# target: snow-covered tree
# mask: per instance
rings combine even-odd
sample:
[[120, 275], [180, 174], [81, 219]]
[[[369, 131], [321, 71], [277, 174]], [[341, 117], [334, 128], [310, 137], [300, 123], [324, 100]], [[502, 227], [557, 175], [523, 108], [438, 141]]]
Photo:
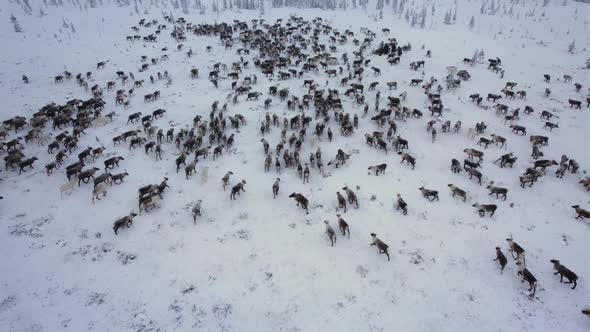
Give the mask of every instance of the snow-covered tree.
[[376, 5], [376, 9], [378, 13], [378, 18], [379, 20], [383, 20], [383, 14], [384, 0], [377, 0]]
[[476, 49], [474, 54], [471, 59], [473, 64], [476, 62], [477, 62], [478, 58], [478, 50]]
[[469, 22], [469, 28], [472, 29], [474, 28], [475, 24], [474, 20], [474, 16], [472, 16]]
[[[180, 4], [182, 9], [182, 12], [185, 14], [189, 14], [189, 7], [187, 1], [188, 0], [180, 0]], [[225, 6], [225, 2], [224, 0], [224, 4]], [[225, 10], [225, 7], [224, 8]]]
[[590, 69], [590, 59], [589, 57], [586, 61], [585, 66], [584, 68], [586, 69]]
[[445, 13], [445, 16], [443, 22], [444, 24], [448, 25], [452, 24], [452, 15], [450, 11], [449, 11]]
[[550, 1], [551, 0], [544, 0], [543, 3], [544, 4], [541, 6], [546, 7], [549, 5]]
[[568, 47], [568, 53], [573, 54], [574, 54], [576, 45], [575, 44], [575, 40], [573, 40], [571, 44]]
[[30, 4], [29, 5], [29, 0], [21, 0], [22, 2], [17, 1], [17, 3], [19, 3], [25, 12], [26, 13], [29, 15], [31, 15], [33, 11], [33, 10]]
[[425, 27], [427, 12], [426, 6], [423, 6], [420, 14], [420, 18], [419, 20], [420, 26], [423, 30]]
[[10, 20], [13, 25], [15, 32], [20, 33], [24, 32], [23, 31], [17, 19], [14, 15], [11, 15]]

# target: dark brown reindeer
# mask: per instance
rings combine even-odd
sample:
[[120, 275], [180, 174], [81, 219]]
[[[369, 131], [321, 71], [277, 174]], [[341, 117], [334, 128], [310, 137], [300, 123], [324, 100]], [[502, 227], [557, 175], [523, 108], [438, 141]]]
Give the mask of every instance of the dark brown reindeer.
[[127, 216], [121, 218], [114, 222], [113, 228], [114, 232], [117, 236], [117, 232], [120, 228], [125, 227], [129, 228], [133, 222], [133, 218], [137, 216], [137, 214], [132, 212]]
[[499, 198], [500, 194], [502, 196], [503, 200], [506, 200], [508, 191], [508, 189], [500, 187], [493, 186], [493, 180], [486, 188], [490, 191], [489, 194], [490, 195], [496, 195], [496, 198]]
[[380, 254], [386, 254], [388, 261], [390, 261], [390, 257], [388, 249], [388, 245], [383, 242], [383, 241], [379, 239], [375, 233], [371, 233], [372, 241], [371, 246], [377, 246], [379, 255]]
[[337, 214], [339, 228], [343, 236], [345, 236], [348, 232], [348, 237], [350, 240], [350, 232], [348, 223], [342, 218], [340, 214]]
[[337, 192], [338, 208], [344, 209], [345, 214], [346, 213], [347, 207], [347, 202], [343, 195], [339, 192]]
[[378, 165], [370, 166], [368, 167], [369, 175], [371, 172], [375, 172], [375, 175], [378, 176], [380, 172], [381, 173], [384, 173], [387, 166], [387, 164], [380, 164]]
[[278, 194], [279, 190], [279, 186], [280, 178], [276, 178], [276, 179], [272, 186], [273, 198], [274, 200]]
[[230, 199], [231, 200], [235, 200], [236, 198], [236, 194], [238, 194], [239, 195], [241, 191], [245, 192], [244, 185], [245, 187], [246, 182], [247, 181], [243, 180], [231, 188]]
[[507, 238], [506, 240], [508, 243], [509, 247], [509, 251], [514, 259], [520, 262], [522, 260], [522, 264], [526, 264], [525, 254], [525, 250], [519, 245], [515, 242], [514, 242], [512, 238]]
[[565, 277], [569, 280], [565, 282], [567, 283], [573, 283], [573, 287], [571, 288], [572, 290], [576, 288], [577, 284], [578, 276], [573, 272], [564, 266], [560, 264], [560, 261], [556, 259], [551, 259], [550, 262], [553, 263], [553, 269], [555, 270], [554, 275], [560, 274], [560, 282], [563, 282], [563, 278]]
[[407, 204], [403, 199], [399, 193], [397, 195], [397, 203], [396, 210], [400, 210], [401, 208], [403, 216], [404, 215], [407, 215]]
[[452, 193], [452, 197], [455, 197], [456, 195], [463, 198], [464, 203], [465, 202], [467, 198], [467, 192], [462, 189], [453, 185], [454, 184], [448, 184], [448, 186]]
[[573, 205], [572, 208], [574, 208], [576, 213], [577, 213], [576, 219], [590, 219], [590, 211], [586, 210], [582, 208], [578, 205]]
[[295, 199], [297, 203], [297, 206], [301, 206], [306, 212], [306, 214], [309, 214], [308, 206], [309, 202], [307, 198], [301, 194], [299, 193], [292, 193], [292, 194], [288, 196]]
[[521, 280], [522, 282], [527, 281], [529, 285], [529, 291], [533, 290], [532, 291], [532, 293], [528, 295], [530, 296], [534, 296], [536, 291], [537, 284], [537, 280], [530, 271], [526, 268], [522, 262], [515, 262], [519, 269], [518, 274], [518, 275], [522, 275], [523, 279]]
[[435, 200], [439, 200], [438, 192], [439, 191], [426, 189], [423, 186], [419, 188], [419, 189], [423, 196], [424, 197], [431, 202]]
[[480, 204], [476, 203], [471, 206], [475, 207], [477, 209], [480, 216], [481, 217], [483, 217], [484, 216], [486, 212], [490, 212], [490, 218], [492, 217], [497, 209], [497, 206], [493, 204]]
[[358, 199], [356, 195], [348, 186], [345, 186], [341, 189], [344, 190], [346, 192], [349, 204], [355, 204], [355, 206], [358, 210], [359, 206]]
[[501, 267], [501, 272], [502, 274], [505, 267], [507, 264], [507, 260], [506, 256], [502, 252], [500, 247], [496, 247], [496, 259], [494, 259], [494, 261], [498, 261]]

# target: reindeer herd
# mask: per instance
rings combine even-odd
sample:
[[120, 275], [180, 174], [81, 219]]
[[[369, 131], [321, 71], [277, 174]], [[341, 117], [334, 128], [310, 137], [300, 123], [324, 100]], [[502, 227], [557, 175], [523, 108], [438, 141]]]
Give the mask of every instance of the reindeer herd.
[[[30, 171], [39, 159], [52, 159], [44, 166], [48, 177], [65, 173], [68, 181], [58, 189], [62, 195], [93, 180], [92, 203], [106, 198], [108, 192], [134, 173], [125, 169], [126, 158], [115, 152], [120, 145], [127, 145], [129, 150], [142, 148], [147, 156], [162, 162], [162, 153], [167, 151], [176, 156], [170, 168], [190, 180], [203, 160], [213, 163], [239, 145], [240, 129], [252, 127], [245, 116], [231, 110], [238, 103], [260, 104], [263, 115], [258, 128], [264, 172], [280, 174], [290, 170], [306, 185], [313, 176], [326, 176], [328, 166], [334, 171], [347, 165], [359, 152], [341, 147], [334, 157], [325, 158], [320, 145], [332, 143], [335, 133], [345, 137], [356, 137], [388, 159], [393, 151], [402, 166], [420, 173], [420, 161], [411, 150], [412, 144], [397, 131], [411, 121], [419, 122], [430, 112], [431, 119], [426, 122], [426, 133], [435, 141], [438, 134], [459, 135], [463, 128], [462, 121], [441, 121], [449, 111], [443, 100], [448, 93], [463, 88], [472, 76], [468, 71], [449, 66], [447, 77], [426, 79], [418, 74], [429, 66], [430, 50], [420, 59], [409, 62], [417, 77], [407, 82], [382, 80], [381, 69], [374, 65], [375, 59], [384, 57], [389, 66], [401, 66], [401, 60], [414, 53], [409, 43], [403, 45], [385, 29], [378, 33], [367, 29], [339, 31], [318, 17], [310, 21], [296, 16], [271, 23], [261, 19], [214, 24], [197, 24], [166, 16], [164, 24], [154, 20], [141, 19], [126, 39], [131, 47], [145, 43], [156, 43], [165, 38], [174, 40], [176, 53], [189, 59], [195, 56], [191, 47], [187, 51], [184, 43], [203, 37], [216, 38], [226, 52], [236, 52], [237, 62], [217, 63], [210, 68], [186, 67], [186, 76], [193, 80], [208, 80], [212, 88], [230, 91], [226, 103], [211, 103], [209, 114], [196, 113], [191, 123], [165, 128], [161, 127], [168, 113], [165, 108], [129, 113], [135, 102], [144, 110], [149, 109], [152, 102], [164, 97], [159, 90], [144, 93], [143, 100], [134, 97], [144, 88], [144, 82], [171, 81], [168, 71], [158, 69], [165, 66], [171, 55], [167, 46], [162, 48], [160, 56], [139, 58], [138, 79], [130, 67], [125, 71], [117, 69], [113, 80], [89, 87], [92, 71], [74, 75], [68, 70], [53, 77], [53, 84], [66, 84], [75, 77], [80, 96], [61, 105], [50, 103], [41, 107], [31, 118], [17, 116], [3, 121], [0, 131], [0, 150], [4, 153], [5, 171], [18, 170], [19, 175]], [[525, 124], [534, 120], [536, 111], [550, 133], [561, 130], [553, 113], [546, 110], [540, 112], [527, 105], [521, 116], [519, 107], [512, 111], [501, 101], [517, 99], [526, 101], [527, 91], [519, 88], [519, 82], [506, 82], [504, 89], [488, 93], [485, 106], [482, 93], [474, 93], [469, 96], [473, 106], [499, 115], [517, 138], [530, 134]], [[451, 173], [468, 175], [467, 179], [483, 186], [484, 172], [482, 168], [491, 146], [506, 150], [511, 139], [489, 132], [486, 122], [479, 122], [468, 128], [467, 139], [479, 147], [467, 147], [462, 150], [466, 157], [462, 163], [457, 159], [451, 159]], [[571, 156], [562, 155], [559, 162], [544, 155], [556, 153], [548, 149], [549, 137], [537, 134], [529, 136], [533, 162], [517, 180], [525, 190], [549, 175], [547, 169], [556, 167], [555, 176], [562, 179], [567, 173], [577, 176], [580, 165]], [[114, 221], [114, 233], [131, 226], [136, 217], [164, 204], [164, 194], [168, 184], [168, 176], [159, 183], [138, 187], [138, 211]], [[87, 147], [78, 145], [81, 135], [90, 135], [95, 128], [110, 125], [115, 117], [126, 114], [127, 129], [112, 138], [112, 148], [107, 143]], [[338, 207], [337, 222], [341, 235], [349, 237], [354, 224], [341, 217], [351, 207], [359, 209], [358, 187], [345, 186], [334, 195]], [[508, 247], [517, 263], [520, 274], [535, 294], [536, 279], [526, 267], [523, 248], [508, 238]], [[233, 172], [229, 171], [223, 176], [219, 190], [229, 189], [229, 200], [238, 200], [240, 195], [257, 195], [246, 191], [246, 180], [242, 178], [232, 181]], [[421, 110], [410, 106], [402, 88], [423, 90], [427, 109]], [[517, 167], [526, 157], [506, 152], [490, 164], [500, 167]], [[497, 204], [475, 202], [472, 206], [480, 217], [503, 213]], [[506, 201], [509, 189], [496, 186], [492, 180], [486, 185], [490, 199]], [[303, 193], [293, 192], [289, 195], [307, 215], [315, 205]], [[470, 193], [456, 184], [447, 184], [451, 194], [461, 204], [470, 198]], [[577, 276], [553, 258], [553, 268], [576, 287]], [[442, 199], [438, 189], [421, 187], [416, 189], [430, 203]], [[373, 245], [390, 260], [389, 246], [374, 233], [370, 233]], [[388, 163], [368, 165], [368, 175], [387, 176]], [[501, 58], [488, 59], [488, 70], [504, 76]], [[281, 82], [298, 82], [307, 93], [300, 95], [280, 86]], [[27, 152], [32, 144], [47, 145], [47, 157], [31, 155]], [[206, 203], [199, 199], [192, 209], [193, 221], [196, 225]], [[274, 199], [280, 198], [280, 178], [271, 174], [271, 188]], [[393, 206], [405, 216], [409, 206], [398, 193]], [[336, 245], [337, 233], [326, 219], [326, 233], [332, 246]], [[590, 219], [590, 212], [579, 205], [573, 205], [577, 219]], [[483, 58], [467, 58], [460, 62], [468, 68], [484, 64]], [[271, 105], [286, 103], [286, 116], [269, 112]], [[582, 100], [570, 99], [565, 103], [573, 111], [582, 112]], [[503, 271], [508, 261], [498, 246], [495, 253]], [[109, 70], [112, 66], [108, 60], [96, 63], [95, 71]], [[375, 129], [365, 134], [358, 133], [360, 121]], [[268, 91], [254, 91], [262, 80], [271, 84]], [[306, 142], [312, 134], [320, 146], [312, 150]], [[586, 191], [590, 191], [590, 177], [578, 180]], [[270, 132], [280, 131], [280, 139], [272, 145]], [[345, 46], [354, 48], [352, 54], [338, 51]], [[563, 84], [572, 84], [572, 76], [564, 75]], [[331, 87], [328, 78], [337, 78], [340, 84]], [[583, 86], [576, 82], [573, 87], [578, 94]], [[552, 78], [547, 74], [542, 78], [548, 83]], [[129, 81], [131, 88], [119, 89]], [[203, 77], [199, 72], [206, 69], [209, 73]], [[27, 85], [31, 79], [24, 75], [23, 80]], [[586, 107], [590, 107], [590, 97], [586, 97]], [[103, 168], [96, 167], [102, 158]], [[381, 93], [390, 94], [382, 100]]]

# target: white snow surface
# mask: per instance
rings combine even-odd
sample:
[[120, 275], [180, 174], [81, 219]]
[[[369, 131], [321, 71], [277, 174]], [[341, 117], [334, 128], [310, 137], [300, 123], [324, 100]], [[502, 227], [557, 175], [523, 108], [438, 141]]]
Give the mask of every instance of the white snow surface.
[[[221, 79], [216, 90], [206, 77], [214, 64], [239, 61], [236, 48], [225, 50], [218, 38], [188, 35], [181, 52], [167, 30], [154, 43], [128, 42], [124, 39], [141, 17], [164, 21], [159, 9], [138, 16], [126, 7], [107, 6], [80, 12], [74, 8], [51, 8], [44, 17], [17, 15], [25, 33], [15, 33], [7, 17], [19, 10], [14, 3], [1, 4], [0, 111], [2, 121], [18, 114], [29, 118], [45, 104], [92, 97], [72, 79], [55, 85], [52, 77], [67, 69], [73, 73], [93, 71], [92, 86], [116, 79], [115, 70], [131, 71], [146, 84], [137, 90], [129, 109], [114, 105], [114, 91], [105, 91], [105, 113], [116, 112], [113, 123], [88, 129], [80, 139], [79, 150], [49, 177], [42, 166], [54, 159], [42, 145], [26, 144], [25, 155], [39, 157], [33, 168], [19, 176], [17, 169], [0, 172], [0, 251], [0, 331], [589, 331], [590, 319], [579, 312], [590, 304], [589, 220], [575, 219], [574, 203], [590, 210], [590, 196], [579, 183], [590, 164], [589, 108], [569, 109], [567, 99], [585, 100], [590, 82], [590, 72], [580, 68], [589, 54], [588, 4], [571, 3], [549, 7], [543, 21], [477, 16], [475, 32], [466, 27], [470, 15], [461, 16], [465, 23], [414, 29], [390, 13], [377, 22], [361, 10], [337, 11], [268, 8], [264, 18], [270, 22], [296, 13], [308, 20], [319, 16], [338, 30], [368, 28], [377, 33], [373, 46], [391, 36], [414, 47], [393, 67], [383, 57], [371, 56], [371, 65], [383, 71], [378, 78], [366, 67], [363, 84], [380, 81], [381, 107], [386, 107], [386, 97], [408, 91], [404, 106], [422, 110], [425, 117], [398, 122], [398, 134], [409, 141], [409, 152], [418, 159], [414, 171], [391, 150], [387, 154], [366, 145], [363, 135], [379, 129], [373, 121], [375, 91], [365, 92], [370, 109], [367, 118], [339, 84], [342, 75], [328, 80], [328, 88], [339, 88], [346, 112], [360, 115], [360, 124], [351, 137], [341, 136], [333, 118], [328, 125], [335, 132], [332, 143], [314, 136], [313, 108], [305, 112], [313, 117], [301, 154], [304, 161], [320, 146], [325, 165], [339, 150], [356, 151], [345, 165], [336, 169], [327, 166], [325, 178], [312, 168], [309, 184], [303, 184], [294, 169], [263, 171], [264, 156], [259, 129], [270, 84], [289, 88], [290, 95], [304, 96], [303, 79], [269, 80], [251, 63], [256, 51], [243, 57], [251, 62], [240, 78], [256, 73], [259, 82], [252, 88], [265, 94], [257, 101], [244, 101], [232, 106], [230, 79]], [[127, 114], [165, 108], [167, 113], [152, 123], [162, 129], [188, 127], [197, 113], [208, 121], [212, 102], [228, 103], [227, 115], [243, 114], [248, 123], [235, 133], [235, 146], [215, 161], [210, 157], [197, 163], [197, 174], [186, 180], [183, 171], [176, 173], [174, 162], [179, 153], [173, 143], [164, 143], [163, 161], [156, 161], [141, 148], [130, 150], [126, 144], [113, 146], [111, 138], [141, 125], [126, 125]], [[125, 159], [112, 173], [130, 172], [123, 184], [110, 186], [106, 198], [91, 204], [92, 184], [83, 184], [61, 199], [58, 188], [66, 182], [65, 165], [75, 162], [81, 149], [105, 145], [106, 155], [86, 164], [102, 169], [105, 158], [121, 154]], [[423, 88], [409, 86], [410, 79], [435, 77], [443, 85], [447, 65], [469, 70], [472, 78], [455, 91], [443, 90], [442, 99], [448, 110], [442, 120], [463, 121], [460, 134], [442, 133], [437, 121], [438, 136], [434, 145], [424, 127], [431, 118]], [[579, 162], [581, 171], [556, 179], [554, 166], [531, 188], [520, 189], [518, 178], [532, 163], [529, 135], [548, 135], [550, 145], [542, 148], [546, 158], [558, 160], [563, 153]], [[507, 80], [528, 92], [527, 100], [500, 100], [512, 109], [521, 108], [520, 124], [527, 127], [527, 136], [514, 135], [502, 117], [469, 102], [470, 93], [488, 94], [500, 92]], [[160, 181], [166, 175], [170, 182], [160, 207], [136, 217], [132, 226], [113, 234], [112, 223], [137, 208], [137, 188]], [[484, 150], [483, 185], [450, 171], [450, 158], [465, 159], [464, 147]], [[526, 251], [526, 265], [539, 281], [536, 297], [529, 298], [526, 283], [522, 283], [504, 240], [511, 235]], [[507, 150], [492, 145], [485, 150], [467, 137], [467, 130], [482, 120], [489, 126], [483, 137], [495, 133], [508, 139]], [[196, 24], [259, 18], [258, 11], [226, 12], [216, 15], [174, 14]], [[480, 63], [472, 67], [460, 63], [477, 49], [486, 51], [485, 59], [500, 57], [506, 73], [502, 80]], [[551, 259], [557, 258], [580, 277], [574, 291], [553, 275]], [[338, 234], [336, 246], [330, 247], [323, 220], [337, 228], [336, 212], [350, 224], [350, 240]], [[346, 184], [359, 196], [360, 208], [340, 212], [335, 195]], [[245, 178], [247, 190], [231, 202], [221, 185], [221, 176], [232, 170], [231, 186]], [[139, 74], [140, 56], [159, 57], [167, 45], [169, 58]], [[485, 186], [491, 181], [510, 190], [506, 202], [490, 197]], [[391, 262], [369, 245], [372, 231], [390, 247]], [[545, 109], [557, 114], [560, 127], [548, 132], [538, 114]], [[520, 157], [513, 168], [501, 168], [492, 161], [508, 151]], [[472, 203], [498, 204], [495, 216], [480, 218]], [[296, 115], [275, 97], [268, 112], [287, 118]], [[311, 201], [308, 216], [288, 195], [300, 191]], [[468, 191], [468, 202], [451, 197], [447, 186], [450, 182]], [[508, 265], [502, 275], [494, 258], [496, 245], [508, 256]], [[430, 203], [419, 194], [419, 186], [439, 191], [440, 200]], [[410, 204], [407, 217], [394, 210], [397, 192]], [[149, 84], [149, 76], [166, 69], [172, 78], [172, 86], [161, 80]], [[368, 166], [383, 163], [388, 165], [384, 176], [367, 175]], [[266, 137], [273, 151], [280, 138], [280, 128], [274, 126]], [[201, 215], [194, 226], [190, 210], [198, 199], [203, 200]], [[579, 94], [560, 77], [565, 73], [584, 86]], [[159, 89], [162, 94], [158, 102], [144, 103], [142, 95]], [[322, 70], [304, 75], [324, 87], [326, 79]], [[424, 72], [410, 70], [409, 61], [426, 60]], [[271, 186], [277, 176], [281, 178], [279, 196], [273, 200]], [[350, 42], [338, 46], [337, 55], [357, 49]], [[567, 54], [567, 46], [575, 36], [578, 53]], [[200, 68], [200, 79], [190, 79], [190, 68]], [[398, 90], [387, 91], [386, 81], [398, 81]], [[568, 23], [575, 7], [582, 22]], [[479, 3], [464, 2], [466, 10], [478, 11]], [[109, 60], [104, 70], [95, 70], [96, 62]], [[532, 115], [522, 114], [525, 104], [536, 109]], [[75, 26], [76, 33], [63, 26], [63, 19]], [[546, 86], [553, 90], [550, 99], [542, 96]], [[542, 82], [544, 73], [552, 74], [552, 83]], [[27, 86], [20, 82], [23, 73], [32, 80]], [[189, 47], [196, 53], [191, 59], [184, 55]], [[132, 87], [117, 80], [116, 89]], [[56, 136], [49, 123], [43, 132]], [[392, 29], [388, 37], [381, 32], [381, 27]], [[142, 36], [155, 29], [142, 27]], [[432, 58], [425, 58], [426, 49], [432, 50]], [[493, 38], [501, 25], [504, 33]], [[548, 46], [536, 44], [542, 37]], [[17, 136], [11, 131], [6, 141]]]

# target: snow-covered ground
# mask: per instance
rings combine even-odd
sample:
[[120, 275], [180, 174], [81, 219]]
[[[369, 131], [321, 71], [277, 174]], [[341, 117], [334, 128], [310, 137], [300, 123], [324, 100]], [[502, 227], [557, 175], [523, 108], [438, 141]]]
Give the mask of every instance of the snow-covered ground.
[[[426, 116], [397, 122], [399, 135], [409, 140], [409, 152], [418, 160], [414, 171], [390, 147], [388, 154], [365, 145], [364, 134], [380, 130], [372, 120], [376, 91], [365, 91], [369, 114], [347, 97], [339, 83], [343, 75], [328, 79], [328, 88], [339, 88], [345, 112], [360, 115], [359, 128], [349, 137], [341, 136], [333, 118], [328, 125], [334, 132], [334, 141], [314, 136], [315, 116], [302, 148], [303, 161], [320, 146], [325, 165], [341, 149], [352, 154], [350, 161], [337, 169], [327, 166], [323, 177], [312, 167], [309, 184], [303, 184], [294, 168], [264, 173], [264, 156], [259, 129], [265, 113], [263, 102], [271, 85], [289, 88], [290, 94], [301, 97], [307, 92], [302, 79], [268, 80], [252, 63], [256, 51], [244, 56], [250, 63], [239, 79], [256, 73], [259, 82], [252, 88], [265, 94], [257, 101], [231, 102], [231, 79], [221, 79], [216, 90], [206, 77], [214, 64], [239, 62], [236, 48], [225, 50], [218, 38], [187, 35], [182, 52], [165, 29], [156, 43], [128, 42], [124, 39], [141, 17], [163, 21], [163, 9], [145, 4], [146, 13], [112, 5], [80, 11], [73, 7], [45, 8], [45, 16], [20, 14], [21, 7], [12, 2], [0, 5], [0, 39], [4, 47], [0, 56], [0, 120], [19, 115], [29, 118], [45, 104], [92, 97], [72, 79], [55, 85], [52, 78], [66, 69], [74, 73], [93, 71], [89, 84], [104, 87], [122, 69], [147, 82], [135, 92], [128, 110], [114, 104], [114, 91], [105, 91], [105, 112], [116, 112], [113, 123], [89, 128], [63, 166], [77, 161], [77, 153], [86, 147], [106, 146], [106, 154], [86, 166], [103, 168], [103, 160], [119, 154], [126, 159], [112, 173], [130, 172], [123, 184], [110, 186], [106, 198], [91, 204], [92, 184], [83, 184], [61, 198], [58, 188], [66, 182], [64, 167], [47, 177], [42, 166], [53, 160], [46, 147], [27, 143], [24, 154], [38, 158], [34, 169], [19, 175], [17, 169], [0, 172], [0, 249], [4, 254], [0, 266], [0, 331], [9, 331], [411, 331], [588, 331], [590, 320], [579, 312], [590, 304], [588, 257], [590, 221], [575, 219], [574, 204], [590, 210], [589, 195], [579, 183], [589, 167], [590, 109], [571, 110], [567, 99], [585, 100], [590, 84], [590, 71], [580, 69], [590, 54], [589, 6], [581, 3], [553, 4], [544, 9], [539, 4], [521, 3], [514, 10], [523, 16], [479, 15], [481, 2], [460, 3], [457, 24], [447, 26], [436, 20], [417, 30], [388, 10], [381, 21], [363, 10], [333, 11], [267, 8], [263, 17], [269, 22], [295, 14], [309, 20], [317, 16], [340, 31], [365, 27], [377, 33], [372, 47], [392, 36], [414, 48], [391, 67], [384, 57], [370, 56], [372, 66], [380, 67], [382, 75], [374, 77], [370, 67], [365, 68], [363, 84], [380, 81], [381, 108], [386, 107], [387, 97], [408, 91], [404, 106], [421, 110]], [[197, 174], [186, 180], [184, 172], [176, 173], [174, 161], [180, 153], [172, 143], [164, 143], [163, 161], [125, 144], [113, 146], [112, 137], [141, 125], [126, 125], [128, 115], [137, 111], [146, 115], [161, 107], [168, 112], [152, 124], [164, 129], [189, 127], [198, 113], [208, 120], [212, 102], [229, 103], [226, 117], [242, 113], [248, 124], [233, 132], [237, 142], [218, 159], [198, 160]], [[410, 79], [436, 77], [442, 85], [449, 65], [468, 70], [472, 78], [455, 91], [442, 91], [446, 114], [435, 126], [439, 134], [434, 144], [425, 129], [431, 119], [423, 88], [409, 86]], [[484, 138], [494, 133], [508, 138], [507, 150], [492, 146], [485, 149], [482, 184], [449, 170], [451, 158], [465, 160], [464, 148], [484, 149], [466, 136], [469, 129], [482, 120], [488, 125]], [[549, 145], [542, 148], [546, 159], [558, 160], [564, 154], [579, 161], [581, 171], [556, 179], [554, 166], [532, 188], [521, 189], [517, 177], [532, 165], [530, 135], [548, 135]], [[527, 127], [527, 136], [516, 135], [492, 109], [484, 110], [468, 100], [471, 93], [485, 95], [499, 92], [509, 80], [528, 92], [526, 100], [500, 100], [512, 110], [521, 107], [519, 124]], [[160, 207], [136, 217], [132, 226], [113, 234], [112, 223], [137, 208], [137, 188], [161, 181], [166, 175], [170, 183]], [[539, 282], [536, 296], [531, 299], [511, 256], [503, 275], [494, 259], [497, 245], [509, 256], [506, 239], [511, 236], [526, 250], [526, 264]], [[259, 11], [227, 11], [216, 14], [209, 11], [206, 15], [174, 13], [196, 24], [261, 18]], [[505, 75], [502, 80], [483, 63], [468, 67], [460, 62], [482, 48], [486, 58], [501, 57]], [[560, 283], [549, 261], [555, 257], [580, 277], [575, 291]], [[339, 235], [335, 247], [330, 247], [323, 220], [337, 228], [337, 212], [350, 224], [350, 239]], [[335, 194], [347, 184], [357, 192], [361, 208], [341, 212]], [[234, 202], [222, 188], [221, 177], [232, 170], [230, 185], [246, 179], [245, 191]], [[390, 246], [391, 262], [369, 245], [372, 231]], [[501, 168], [492, 161], [509, 151], [520, 157], [513, 168]], [[140, 74], [141, 56], [158, 57], [165, 52], [170, 57]], [[507, 201], [494, 199], [485, 188], [490, 181], [509, 190]], [[269, 113], [288, 118], [296, 115], [274, 96]], [[472, 203], [498, 204], [495, 216], [480, 218]], [[308, 216], [287, 195], [299, 191], [311, 201]], [[553, 112], [560, 127], [549, 132], [539, 116], [544, 109]], [[468, 191], [467, 203], [451, 197], [447, 186], [450, 182]], [[461, 133], [441, 133], [440, 126], [446, 120], [463, 122]], [[439, 190], [440, 200], [430, 203], [421, 196], [418, 187]], [[384, 163], [388, 165], [385, 176], [367, 175], [367, 166]], [[194, 226], [190, 210], [197, 200], [203, 200], [203, 213]], [[410, 206], [406, 217], [394, 209], [398, 192]], [[167, 69], [173, 84], [161, 80], [151, 84], [148, 76]], [[280, 128], [274, 126], [266, 137], [273, 151], [280, 138]], [[352, 60], [355, 48], [351, 41], [337, 48], [336, 57], [346, 51]], [[304, 74], [324, 88], [327, 77], [321, 72]], [[146, 104], [141, 96], [160, 89], [160, 100]], [[426, 59], [424, 71], [411, 71], [408, 63]], [[273, 200], [271, 186], [277, 176], [281, 179], [279, 196]], [[9, 18], [14, 12], [24, 32], [15, 33]], [[454, 5], [437, 4], [437, 17]], [[200, 78], [192, 81], [189, 69], [200, 68]], [[386, 81], [398, 81], [398, 90], [388, 91]], [[532, 115], [522, 114], [525, 104], [536, 109]], [[96, 70], [96, 62], [109, 60], [104, 70]], [[575, 55], [566, 52], [573, 39], [576, 45]], [[563, 83], [564, 73], [573, 76], [573, 83]], [[23, 73], [32, 81], [27, 86], [20, 81]], [[470, 12], [475, 16], [475, 27], [469, 29]], [[154, 28], [141, 28], [141, 36], [153, 32]], [[545, 73], [552, 75], [551, 83], [542, 82]], [[584, 86], [578, 94], [572, 84], [577, 82]], [[542, 95], [546, 87], [553, 91], [548, 99]], [[117, 80], [116, 89], [131, 88]], [[524, 17], [536, 7], [536, 18]], [[185, 57], [189, 47], [195, 52], [192, 58]], [[55, 136], [50, 124], [43, 132]], [[381, 32], [382, 26], [392, 30], [388, 36]], [[12, 131], [5, 142], [17, 136]]]

